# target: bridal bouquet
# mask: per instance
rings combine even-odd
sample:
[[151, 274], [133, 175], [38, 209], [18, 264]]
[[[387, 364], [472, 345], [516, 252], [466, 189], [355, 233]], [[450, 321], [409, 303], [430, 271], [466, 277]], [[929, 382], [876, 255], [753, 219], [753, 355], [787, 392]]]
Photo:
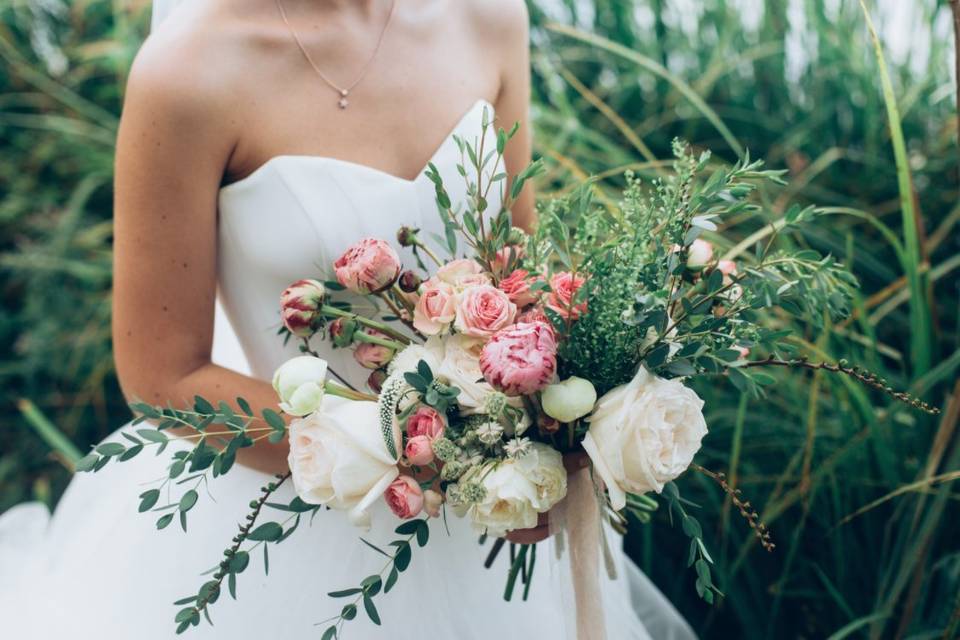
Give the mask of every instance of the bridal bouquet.
[[[369, 508], [382, 498], [398, 520], [397, 537], [386, 549], [360, 539], [388, 559], [383, 571], [329, 596], [346, 601], [325, 628], [323, 639], [337, 638], [360, 608], [379, 625], [375, 596], [392, 588], [411, 561], [414, 547], [429, 544], [428, 518], [467, 517], [482, 537], [496, 538], [494, 556], [508, 532], [535, 527], [571, 493], [575, 482], [595, 500], [567, 503], [570, 520], [611, 524], [616, 531], [649, 519], [660, 497], [691, 542], [687, 564], [695, 569], [697, 592], [710, 603], [719, 594], [710, 577], [712, 561], [699, 524], [673, 481], [691, 467], [712, 477], [729, 493], [767, 551], [775, 546], [757, 515], [718, 474], [693, 462], [707, 430], [702, 401], [688, 383], [698, 376], [724, 376], [741, 390], [760, 395], [776, 380], [761, 369], [772, 366], [818, 368], [846, 375], [923, 410], [934, 410], [857, 367], [806, 360], [778, 317], [797, 316], [813, 322], [846, 314], [855, 279], [837, 263], [812, 251], [777, 251], [776, 234], [817, 216], [815, 208], [792, 208], [753, 253], [733, 262], [702, 236], [717, 233], [725, 220], [752, 207], [748, 197], [760, 181], [780, 181], [780, 174], [746, 158], [732, 166], [710, 166], [710, 156], [676, 142], [674, 172], [649, 186], [627, 173], [620, 203], [594, 203], [591, 183], [543, 206], [534, 234], [511, 226], [510, 206], [539, 167], [536, 163], [509, 181], [501, 168], [504, 147], [516, 131], [497, 130], [491, 151], [485, 134], [471, 143], [457, 138], [469, 191], [465, 206], [455, 208], [435, 167], [429, 170], [445, 234], [422, 238], [418, 229], [400, 228], [395, 242], [412, 249], [417, 265], [403, 265], [388, 238], [361, 238], [331, 265], [331, 277], [296, 281], [280, 297], [283, 338], [299, 341], [302, 354], [280, 365], [273, 379], [281, 413], [268, 409], [256, 416], [244, 399], [215, 405], [199, 396], [190, 410], [134, 403], [138, 424], [149, 420], [153, 426], [122, 433], [127, 441], [103, 443], [81, 462], [81, 470], [100, 470], [111, 460], [127, 461], [149, 445], [168, 446], [170, 428], [192, 427], [192, 447], [176, 448], [168, 478], [226, 475], [240, 450], [268, 437], [273, 443], [289, 437], [289, 471], [267, 485], [224, 557], [197, 593], [178, 601], [177, 632], [197, 624], [220, 595], [223, 581], [234, 595], [237, 576], [248, 567], [251, 549], [285, 541], [305, 516], [323, 508], [342, 510], [360, 528], [370, 525]], [[370, 370], [367, 390], [352, 388], [316, 351], [317, 340], [351, 351], [357, 365]], [[198, 494], [193, 490], [159, 507], [159, 489], [142, 493], [140, 511], [160, 511], [160, 530], [178, 517], [184, 530]], [[511, 599], [518, 578], [528, 594], [536, 556], [536, 545], [513, 545], [504, 598]], [[289, 478], [298, 496], [288, 504], [268, 502], [270, 495]], [[567, 475], [563, 455], [585, 453], [590, 468]], [[264, 507], [286, 514], [285, 521], [259, 522]], [[498, 210], [487, 210], [492, 189], [500, 193]]]

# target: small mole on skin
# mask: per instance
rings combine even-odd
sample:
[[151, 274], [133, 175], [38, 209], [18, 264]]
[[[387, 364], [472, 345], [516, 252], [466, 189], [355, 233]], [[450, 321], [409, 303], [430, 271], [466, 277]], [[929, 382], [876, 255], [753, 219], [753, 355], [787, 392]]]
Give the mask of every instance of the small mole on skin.
[[186, 262], [185, 261], [182, 265], [184, 269], [188, 268], [188, 263]]
[[162, 308], [162, 309], [165, 313], [168, 309], [168, 308], [165, 304]]
[[127, 337], [133, 336], [132, 335], [132, 331], [128, 330], [126, 333]]

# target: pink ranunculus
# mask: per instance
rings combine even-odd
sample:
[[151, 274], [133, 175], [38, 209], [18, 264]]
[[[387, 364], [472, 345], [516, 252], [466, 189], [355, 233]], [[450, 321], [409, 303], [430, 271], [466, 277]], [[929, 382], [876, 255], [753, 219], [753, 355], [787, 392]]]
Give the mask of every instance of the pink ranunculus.
[[565, 319], [576, 320], [587, 311], [587, 302], [582, 302], [575, 304], [573, 302], [578, 291], [585, 282], [585, 278], [581, 276], [575, 276], [569, 272], [558, 272], [551, 277], [549, 282], [551, 290], [545, 305]]
[[537, 305], [519, 314], [516, 321], [518, 323], [524, 323], [541, 322], [548, 325], [552, 328], [551, 323], [541, 306]]
[[483, 275], [483, 271], [479, 263], [471, 259], [456, 259], [440, 267], [436, 273], [436, 277], [439, 281], [457, 288], [463, 286], [461, 283], [464, 279], [472, 276]]
[[291, 333], [298, 337], [311, 337], [315, 332], [315, 326], [318, 312], [323, 303], [326, 296], [326, 289], [321, 282], [311, 279], [302, 279], [290, 285], [281, 295], [281, 318], [284, 325]]
[[402, 474], [394, 480], [385, 491], [384, 497], [391, 511], [400, 518], [405, 519], [413, 518], [422, 511], [424, 500], [423, 493], [418, 483], [412, 478]]
[[499, 330], [513, 323], [517, 311], [517, 307], [504, 292], [489, 284], [483, 284], [466, 289], [457, 296], [457, 303], [455, 325], [460, 332], [466, 335], [476, 337], [489, 337]]
[[527, 306], [535, 302], [538, 298], [538, 293], [531, 290], [531, 286], [535, 281], [526, 270], [520, 269], [516, 269], [508, 276], [500, 281], [499, 288], [506, 293], [512, 302], [513, 302], [520, 308]]
[[456, 301], [453, 286], [434, 277], [429, 279], [422, 287], [419, 299], [414, 309], [413, 324], [417, 330], [426, 335], [437, 335], [443, 332], [455, 318], [456, 312]]
[[426, 405], [422, 405], [415, 410], [407, 419], [406, 424], [406, 430], [409, 437], [425, 436], [432, 441], [443, 436], [446, 426], [446, 419], [435, 409]]
[[480, 360], [480, 367], [485, 380], [495, 388], [510, 396], [529, 395], [543, 388], [553, 380], [557, 367], [556, 350], [557, 346], [553, 331], [547, 323], [535, 322], [515, 325], [497, 332], [483, 348]]
[[[353, 353], [356, 361], [362, 366], [369, 369], [378, 369], [385, 366], [390, 362], [395, 354], [395, 350], [387, 346], [366, 342], [362, 342], [359, 333], [356, 335], [357, 343]], [[367, 329], [361, 333], [382, 338], [388, 338], [389, 336], [375, 329]]]
[[339, 283], [351, 291], [361, 294], [375, 293], [390, 287], [396, 281], [401, 269], [400, 260], [396, 252], [386, 241], [368, 237], [349, 247], [334, 263], [336, 277]]
[[422, 435], [410, 437], [407, 442], [404, 453], [410, 464], [418, 466], [425, 466], [434, 460], [434, 453], [432, 447], [432, 442], [429, 437]]
[[430, 489], [429, 489], [424, 492], [424, 511], [431, 517], [438, 517], [441, 512], [441, 507], [444, 502], [444, 497], [440, 492]]

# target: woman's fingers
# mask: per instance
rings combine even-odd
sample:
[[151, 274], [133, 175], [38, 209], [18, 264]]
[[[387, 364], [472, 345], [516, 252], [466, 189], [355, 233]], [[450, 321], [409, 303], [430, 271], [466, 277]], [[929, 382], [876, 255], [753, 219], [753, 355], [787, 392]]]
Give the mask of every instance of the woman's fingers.
[[585, 452], [581, 451], [580, 452], [568, 453], [563, 455], [563, 463], [568, 473], [574, 473], [589, 466], [590, 462], [589, 456]]
[[509, 532], [505, 537], [508, 541], [518, 544], [531, 544], [543, 541], [550, 536], [549, 527], [549, 513], [542, 513], [538, 515], [538, 521], [535, 527], [527, 529], [520, 529]]

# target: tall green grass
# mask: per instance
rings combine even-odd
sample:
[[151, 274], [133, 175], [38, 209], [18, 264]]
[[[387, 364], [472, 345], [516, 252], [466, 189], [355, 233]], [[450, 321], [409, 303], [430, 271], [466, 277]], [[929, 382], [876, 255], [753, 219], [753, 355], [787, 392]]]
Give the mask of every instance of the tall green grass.
[[[637, 0], [532, 0], [536, 149], [550, 168], [538, 186], [543, 194], [565, 193], [576, 179], [598, 174], [598, 202], [609, 201], [626, 168], [650, 178], [662, 174], [675, 135], [714, 150], [716, 162], [734, 162], [745, 150], [791, 172], [788, 187], [762, 191], [759, 210], [732, 221], [714, 238], [729, 257], [753, 250], [793, 204], [817, 204], [825, 210], [816, 229], [782, 238], [786, 246], [816, 248], [842, 258], [863, 282], [852, 319], [821, 331], [773, 318], [793, 331], [796, 345], [814, 357], [858, 361], [945, 410], [937, 419], [918, 415], [843, 380], [816, 374], [779, 372], [775, 391], [765, 400], [748, 399], [723, 382], [700, 385], [711, 429], [699, 461], [743, 491], [771, 527], [779, 548], [769, 555], [755, 544], [748, 528], [713, 481], [693, 473], [682, 480], [682, 490], [701, 506], [700, 522], [709, 523], [723, 600], [714, 608], [702, 604], [684, 567], [683, 539], [663, 519], [630, 535], [627, 549], [706, 638], [942, 638], [960, 633], [960, 448], [957, 423], [960, 412], [960, 303], [957, 296], [960, 265], [957, 128], [950, 68], [953, 42], [932, 28], [944, 20], [945, 2], [919, 0], [930, 33], [926, 66], [890, 57], [882, 39], [874, 39], [865, 8], [878, 20], [871, 1], [798, 0], [804, 27], [785, 2]], [[0, 511], [24, 498], [54, 501], [67, 481], [70, 457], [115, 428], [126, 416], [110, 360], [109, 317], [112, 149], [125, 72], [146, 31], [147, 5], [81, 0], [51, 18], [22, 1], [0, 7], [0, 423]], [[54, 46], [44, 45], [44, 20]]]

